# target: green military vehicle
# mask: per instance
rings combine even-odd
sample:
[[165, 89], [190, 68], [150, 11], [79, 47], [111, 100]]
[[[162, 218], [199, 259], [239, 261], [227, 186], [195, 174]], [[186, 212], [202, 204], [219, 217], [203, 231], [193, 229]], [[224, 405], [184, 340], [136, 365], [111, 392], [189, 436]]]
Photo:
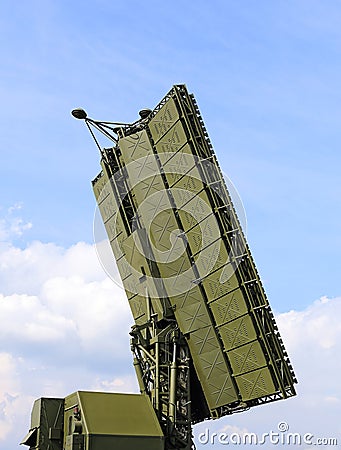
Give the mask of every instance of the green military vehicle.
[[[131, 348], [141, 394], [123, 394], [78, 391], [63, 399], [41, 398], [34, 403], [29, 433], [22, 442], [34, 450], [80, 450], [193, 449], [192, 424], [243, 411], [255, 406], [294, 396], [296, 380], [228, 190], [193, 95], [188, 93], [185, 85], [175, 85], [153, 110], [141, 109], [139, 120], [129, 124], [102, 122], [88, 118], [84, 110], [75, 108], [71, 113], [86, 123], [100, 151], [101, 170], [92, 182], [94, 192], [135, 323], [131, 331]], [[112, 141], [110, 148], [101, 148], [93, 130], [99, 131]]]

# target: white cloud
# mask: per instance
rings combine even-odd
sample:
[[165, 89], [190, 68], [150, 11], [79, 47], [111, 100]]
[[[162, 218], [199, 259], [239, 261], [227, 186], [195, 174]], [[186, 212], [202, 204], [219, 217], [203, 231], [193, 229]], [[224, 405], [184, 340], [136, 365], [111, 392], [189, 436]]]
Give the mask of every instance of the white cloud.
[[17, 423], [24, 423], [25, 415], [34, 398], [21, 392], [21, 378], [23, 374], [20, 373], [19, 368], [21, 362], [20, 359], [13, 357], [10, 353], [2, 352], [0, 354], [0, 447], [2, 442], [6, 437], [10, 436]]
[[129, 334], [132, 318], [124, 291], [106, 277], [99, 263], [93, 246], [80, 242], [67, 249], [62, 248], [50, 243], [33, 242], [23, 249], [8, 243], [0, 248], [1, 281], [0, 306], [1, 325], [0, 331], [0, 444], [6, 441], [7, 449], [17, 444], [26, 432], [29, 424], [31, 407], [34, 399], [43, 396], [64, 396], [78, 389], [120, 390], [128, 392], [137, 390], [137, 384], [133, 382], [134, 376], [129, 344]]
[[224, 432], [230, 435], [233, 433], [239, 434], [241, 436], [246, 435], [244, 434], [249, 433], [249, 430], [246, 428], [240, 428], [236, 426], [227, 424], [228, 425], [224, 425], [219, 431], [220, 432]]
[[22, 236], [24, 232], [32, 228], [32, 223], [24, 221], [21, 217], [16, 217], [16, 212], [22, 208], [22, 203], [18, 203], [8, 208], [6, 213], [0, 220], [0, 241], [6, 241], [9, 239], [20, 237]]
[[0, 296], [0, 302], [1, 316], [3, 320], [3, 324], [0, 330], [0, 334], [2, 342], [10, 341], [28, 343], [32, 344], [42, 342], [49, 345], [54, 342], [59, 344], [64, 340], [66, 335], [73, 331], [73, 324], [71, 320], [59, 315], [55, 315], [49, 310], [48, 306], [43, 304], [38, 297], [34, 296], [14, 294], [10, 296]]
[[67, 249], [65, 249], [52, 243], [44, 243], [36, 241], [28, 245], [25, 249], [21, 249], [10, 244], [5, 245], [1, 248], [0, 271], [0, 283], [2, 287], [2, 292], [6, 294], [18, 293], [33, 294], [37, 294], [41, 291], [41, 286], [48, 280], [54, 277], [68, 277], [71, 275], [79, 275], [86, 281], [102, 280], [106, 278], [100, 265], [97, 260], [96, 253], [92, 245], [80, 242]]
[[284, 341], [288, 349], [299, 381], [297, 398], [284, 403], [282, 410], [282, 418], [288, 417], [292, 431], [311, 432], [317, 437], [337, 437], [340, 444], [341, 440], [341, 427], [339, 419], [341, 412], [341, 388], [339, 380], [339, 376], [341, 369], [341, 328], [339, 319], [341, 312], [341, 298], [330, 298], [322, 297], [303, 311], [292, 311], [280, 315], [277, 319]]
[[331, 299], [323, 297], [316, 301], [304, 311], [291, 311], [281, 314], [278, 318], [279, 324], [286, 336], [286, 341], [290, 345], [294, 345], [299, 341], [299, 337], [303, 334], [311, 346], [312, 344], [322, 350], [326, 350], [334, 348], [338, 343], [341, 333], [341, 323], [336, 315], [340, 309], [340, 299]]
[[122, 377], [118, 377], [111, 379], [103, 379], [97, 378], [94, 383], [91, 387], [92, 390], [99, 391], [122, 392], [135, 392], [135, 393], [139, 391], [138, 386], [137, 380], [134, 374], [128, 375]]
[[122, 340], [128, 346], [128, 332], [132, 319], [124, 291], [105, 276], [97, 260], [93, 246], [81, 242], [65, 250], [52, 244], [45, 244], [36, 241], [23, 250], [12, 246], [1, 252], [1, 262], [7, 278], [2, 285], [8, 295], [0, 294], [0, 311], [5, 323], [0, 329], [0, 336], [5, 345], [13, 351], [19, 352], [25, 350], [25, 354], [34, 354], [43, 352], [47, 358], [58, 355], [63, 360], [82, 358], [95, 354], [105, 360], [107, 354], [117, 353], [120, 358], [126, 353], [122, 351]]

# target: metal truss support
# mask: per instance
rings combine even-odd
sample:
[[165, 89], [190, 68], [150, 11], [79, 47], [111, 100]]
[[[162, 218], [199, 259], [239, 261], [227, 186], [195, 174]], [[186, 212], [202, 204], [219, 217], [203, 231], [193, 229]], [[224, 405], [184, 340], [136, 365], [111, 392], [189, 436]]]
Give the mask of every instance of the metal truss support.
[[192, 439], [190, 385], [190, 358], [188, 346], [175, 321], [170, 321], [168, 325], [159, 329], [152, 317], [148, 324], [141, 326], [133, 326], [131, 333], [131, 348], [134, 355], [134, 364], [140, 388], [141, 393], [146, 393], [150, 398], [157, 415], [166, 438], [165, 450], [173, 450], [177, 449], [190, 450], [195, 448]]

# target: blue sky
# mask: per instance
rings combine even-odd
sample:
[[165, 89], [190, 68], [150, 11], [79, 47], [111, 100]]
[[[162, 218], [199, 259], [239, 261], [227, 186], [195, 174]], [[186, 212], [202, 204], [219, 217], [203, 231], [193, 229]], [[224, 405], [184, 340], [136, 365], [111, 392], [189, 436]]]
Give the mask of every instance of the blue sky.
[[[92, 250], [92, 226], [95, 207], [90, 181], [99, 171], [99, 156], [85, 126], [71, 117], [70, 110], [82, 105], [92, 118], [128, 122], [135, 121], [139, 108], [154, 107], [174, 83], [184, 83], [194, 93], [223, 171], [234, 183], [244, 204], [248, 223], [247, 237], [273, 309], [282, 315], [291, 311], [310, 320], [322, 335], [329, 328], [317, 328], [340, 303], [341, 3], [334, 1], [91, 2], [53, 0], [14, 3], [3, 0], [0, 15], [0, 145], [1, 144], [0, 182], [1, 294], [12, 309], [13, 328], [16, 329], [16, 317], [23, 315], [23, 308], [31, 313], [25, 319], [18, 318], [18, 327], [39, 329], [42, 337], [47, 330], [41, 329], [44, 316], [54, 331], [61, 319], [66, 333], [55, 336], [54, 344], [75, 335], [79, 341], [80, 368], [84, 363], [83, 379], [86, 387], [114, 386], [104, 352], [99, 358], [96, 371], [86, 359], [99, 353], [93, 349], [91, 335], [79, 333], [83, 319], [81, 308], [69, 306], [67, 300], [77, 302], [82, 292], [91, 304], [90, 293], [97, 282], [103, 291], [103, 304], [110, 308], [111, 291]], [[0, 353], [8, 370], [1, 378], [4, 396], [24, 394], [26, 412], [33, 397], [41, 395], [37, 387], [23, 381], [26, 371], [34, 369], [43, 379], [45, 370], [55, 373], [62, 364], [75, 363], [75, 354], [60, 355], [60, 365], [44, 360], [49, 352], [41, 341], [30, 333], [31, 342], [11, 331], [4, 333], [0, 341]], [[6, 403], [0, 448], [12, 450], [17, 445], [9, 430], [19, 407], [21, 397]], [[115, 363], [115, 372], [130, 386], [129, 369]], [[77, 384], [59, 383], [58, 395], [67, 395]], [[131, 323], [122, 298], [122, 312], [128, 320], [122, 336]], [[325, 396], [340, 400], [340, 390], [335, 385], [333, 393]], [[75, 323], [68, 317], [68, 308], [75, 311]], [[124, 359], [127, 368], [130, 363], [129, 345]], [[105, 349], [119, 355], [120, 351], [109, 346]], [[335, 400], [333, 407], [340, 413], [340, 403]], [[11, 369], [19, 375], [14, 385]], [[100, 314], [96, 323], [100, 329], [103, 318]], [[109, 322], [103, 333], [113, 332]], [[67, 370], [58, 378], [68, 380]], [[53, 386], [43, 391], [54, 395]], [[73, 297], [62, 296], [71, 289]], [[51, 295], [51, 286], [59, 285]], [[42, 323], [32, 325], [41, 316]]]

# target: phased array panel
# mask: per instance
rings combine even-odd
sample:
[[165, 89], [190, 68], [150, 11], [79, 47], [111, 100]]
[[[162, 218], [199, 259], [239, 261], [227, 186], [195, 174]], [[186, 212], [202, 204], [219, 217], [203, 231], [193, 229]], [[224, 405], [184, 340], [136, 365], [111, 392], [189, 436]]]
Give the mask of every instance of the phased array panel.
[[[296, 381], [277, 330], [268, 302], [248, 246], [195, 101], [183, 85], [176, 85], [146, 119], [142, 120], [138, 129], [121, 132], [116, 146], [105, 154], [102, 175], [94, 181], [94, 190], [137, 325], [141, 325], [150, 319], [149, 314], [157, 314], [159, 319], [175, 317], [180, 330], [186, 337], [194, 367], [212, 416], [218, 417], [228, 413], [239, 405], [250, 406], [295, 395], [294, 385]], [[116, 217], [117, 229], [111, 225]], [[111, 176], [110, 189], [106, 187]]]

